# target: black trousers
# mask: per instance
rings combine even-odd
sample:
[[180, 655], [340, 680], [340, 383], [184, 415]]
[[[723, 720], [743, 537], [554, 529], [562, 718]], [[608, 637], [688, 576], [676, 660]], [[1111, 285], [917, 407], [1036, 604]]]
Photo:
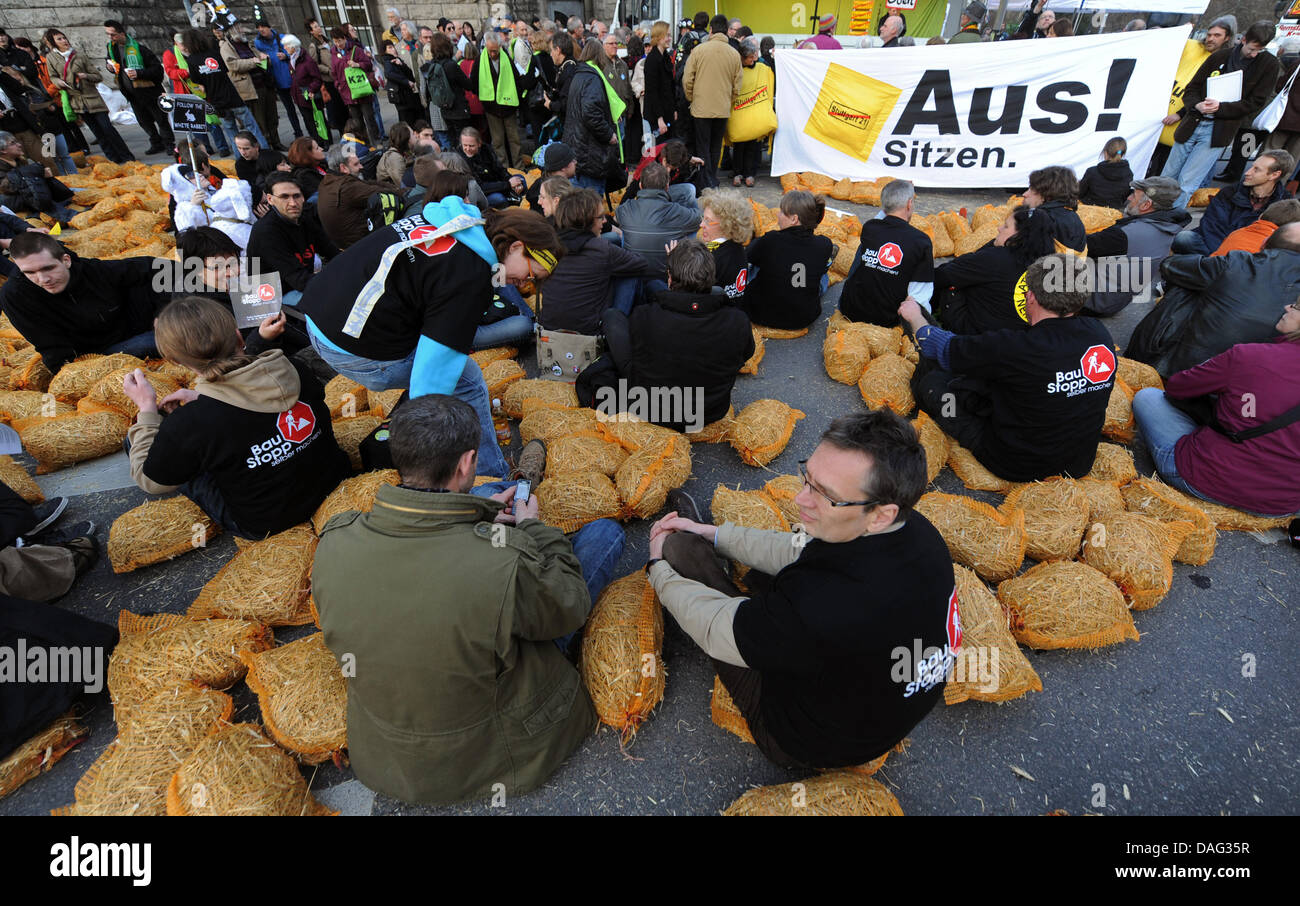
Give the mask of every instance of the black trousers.
[[[759, 750], [773, 763], [785, 768], [797, 770], [813, 770], [786, 753], [770, 732], [762, 711], [762, 675], [759, 671], [727, 663], [713, 657], [712, 663], [725, 688], [744, 717]], [[743, 595], [727, 575], [711, 543], [698, 535], [690, 533], [675, 533], [664, 540], [663, 557], [679, 574], [730, 596]], [[770, 583], [770, 577], [752, 570], [745, 577], [752, 590]]]
[[913, 394], [919, 408], [926, 412], [945, 432], [978, 458], [989, 424], [991, 406], [986, 387], [982, 381], [944, 371], [923, 357], [913, 376], [911, 383]]
[[34, 527], [37, 521], [33, 508], [14, 491], [5, 484], [0, 481], [0, 548], [8, 547]]
[[726, 128], [727, 118], [697, 118], [693, 120], [695, 135], [695, 155], [704, 159], [704, 171], [710, 188], [716, 188], [718, 184], [716, 172]]
[[756, 177], [761, 160], [764, 141], [760, 140], [756, 140], [748, 142], [742, 142], [733, 147], [733, 167], [735, 175], [743, 177]]
[[126, 96], [139, 124], [145, 131], [152, 147], [160, 145], [170, 148], [175, 144], [168, 113], [162, 110], [158, 105], [158, 100], [164, 91], [158, 87], [134, 89]]

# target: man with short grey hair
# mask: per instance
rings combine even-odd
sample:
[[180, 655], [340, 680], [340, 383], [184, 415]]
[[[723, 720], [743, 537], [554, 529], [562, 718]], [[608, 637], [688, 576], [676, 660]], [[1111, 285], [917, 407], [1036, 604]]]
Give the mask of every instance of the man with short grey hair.
[[360, 177], [364, 169], [352, 144], [340, 142], [330, 147], [326, 154], [326, 164], [329, 171], [318, 186], [317, 211], [321, 224], [330, 240], [341, 250], [364, 237], [370, 230], [369, 211], [376, 206], [389, 210], [400, 210], [400, 197], [388, 183], [363, 181]]
[[901, 46], [899, 42], [904, 26], [903, 19], [897, 15], [888, 15], [881, 26], [879, 35], [882, 40], [882, 47], [888, 48]]
[[915, 189], [909, 181], [893, 179], [881, 192], [881, 216], [866, 222], [863, 226], [856, 255], [840, 295], [840, 311], [851, 320], [891, 327], [899, 324], [898, 307], [906, 299], [912, 299], [929, 312], [934, 279], [932, 242], [927, 235], [909, 224], [915, 207]]
[[1149, 291], [1162, 261], [1169, 255], [1173, 240], [1192, 220], [1187, 209], [1174, 207], [1181, 190], [1177, 181], [1171, 177], [1155, 176], [1133, 181], [1123, 210], [1124, 216], [1112, 226], [1088, 236], [1088, 255], [1097, 262], [1096, 284], [1086, 309], [1098, 315], [1113, 315], [1141, 295], [1143, 301], [1149, 301]]

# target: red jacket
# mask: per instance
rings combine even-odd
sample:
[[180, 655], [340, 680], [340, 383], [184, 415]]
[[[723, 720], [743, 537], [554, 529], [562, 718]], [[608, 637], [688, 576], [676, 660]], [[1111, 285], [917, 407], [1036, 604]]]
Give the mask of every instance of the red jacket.
[[[1296, 469], [1300, 459], [1300, 421], [1238, 445], [1211, 427], [1201, 427], [1178, 440], [1175, 449], [1175, 463], [1179, 476], [1209, 498], [1252, 512], [1274, 515], [1300, 512], [1300, 482], [1296, 482]], [[1270, 342], [1239, 344], [1199, 365], [1170, 376], [1166, 388], [1167, 396], [1184, 399], [1219, 393], [1215, 414], [1220, 425], [1232, 431], [1240, 431], [1259, 426], [1300, 404], [1300, 345], [1279, 337]]]
[[191, 94], [190, 86], [186, 84], [188, 77], [188, 72], [179, 66], [174, 50], [170, 48], [164, 52], [162, 58], [163, 68], [172, 85], [172, 92], [178, 94]]

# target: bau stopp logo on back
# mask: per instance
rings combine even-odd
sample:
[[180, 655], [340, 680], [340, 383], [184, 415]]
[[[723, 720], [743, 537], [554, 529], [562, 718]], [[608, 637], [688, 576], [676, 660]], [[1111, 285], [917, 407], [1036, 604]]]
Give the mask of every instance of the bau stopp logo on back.
[[[430, 257], [444, 254], [457, 244], [457, 240], [448, 234], [436, 239], [416, 245], [415, 248]], [[410, 240], [418, 241], [435, 234], [438, 228], [430, 225], [424, 225], [412, 229], [408, 235]]]
[[903, 255], [901, 248], [896, 244], [892, 242], [887, 242], [880, 247], [878, 254], [878, 258], [881, 264], [890, 268], [896, 268], [902, 263]]
[[961, 647], [963, 637], [957, 590], [955, 586], [948, 603], [947, 626], [947, 642], [950, 649], [955, 651]]
[[1100, 384], [1106, 382], [1115, 374], [1116, 364], [1115, 352], [1108, 346], [1103, 344], [1098, 344], [1091, 347], [1084, 353], [1080, 361], [1080, 366], [1084, 378], [1091, 384]]
[[304, 402], [300, 401], [289, 410], [280, 415], [277, 424], [281, 435], [287, 440], [293, 443], [300, 443], [308, 438], [312, 433], [315, 427], [315, 416], [310, 406]]

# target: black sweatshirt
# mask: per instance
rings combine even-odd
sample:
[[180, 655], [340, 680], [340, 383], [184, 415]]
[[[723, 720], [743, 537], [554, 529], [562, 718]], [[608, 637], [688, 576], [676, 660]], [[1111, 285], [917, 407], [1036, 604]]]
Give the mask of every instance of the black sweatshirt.
[[815, 235], [812, 229], [800, 226], [793, 226], [777, 231], [769, 232], [754, 240], [748, 248], [749, 279], [742, 305], [754, 324], [783, 329], [798, 329], [811, 325], [821, 315], [820, 280], [826, 274], [835, 255], [835, 246], [829, 238]]
[[81, 355], [99, 353], [125, 340], [151, 330], [155, 315], [170, 299], [169, 294], [154, 289], [155, 264], [163, 266], [162, 258], [137, 257], [115, 260], [80, 258], [69, 250], [72, 261], [69, 283], [61, 293], [51, 294], [30, 281], [20, 273], [15, 273], [0, 290], [0, 306], [18, 331], [36, 348], [50, 372], [55, 374], [64, 364]]
[[180, 485], [204, 473], [212, 477], [241, 533], [253, 538], [280, 532], [309, 519], [321, 502], [350, 472], [349, 460], [336, 443], [322, 385], [306, 366], [289, 359], [302, 384], [297, 403], [285, 412], [257, 412], [203, 395], [164, 417], [143, 466], [146, 478], [163, 485]]
[[933, 250], [930, 238], [900, 217], [889, 215], [882, 218], [868, 220], [861, 229], [855, 270], [845, 281], [840, 298], [840, 311], [850, 320], [892, 327], [899, 324], [898, 308], [907, 297], [910, 283], [929, 283], [933, 278]]
[[934, 276], [936, 295], [949, 300], [939, 318], [944, 328], [958, 334], [975, 334], [1011, 328], [1021, 330], [1029, 326], [1027, 321], [1018, 314], [1015, 302], [1017, 284], [1026, 271], [1026, 267], [1009, 248], [996, 246], [991, 243], [978, 250], [956, 258], [938, 267]]
[[1117, 161], [1104, 161], [1088, 169], [1079, 183], [1079, 201], [1084, 204], [1106, 206], [1122, 211], [1126, 200], [1131, 191], [1133, 173], [1127, 160], [1121, 159]]
[[247, 248], [247, 255], [250, 260], [257, 259], [260, 265], [260, 273], [279, 272], [283, 291], [304, 291], [314, 276], [314, 256], [319, 254], [323, 262], [327, 262], [339, 254], [339, 250], [328, 237], [315, 218], [309, 216], [305, 210], [296, 223], [292, 223], [273, 209], [255, 223], [250, 233]]
[[282, 154], [272, 149], [262, 149], [255, 160], [248, 160], [237, 153], [235, 160], [236, 175], [240, 179], [250, 183], [253, 205], [260, 203], [265, 190], [265, 180], [268, 175], [274, 172], [280, 164], [286, 162]]
[[733, 619], [736, 646], [748, 666], [762, 674], [760, 709], [780, 749], [806, 765], [825, 768], [861, 764], [887, 752], [921, 721], [941, 697], [948, 666], [961, 642], [952, 559], [940, 534], [920, 513], [912, 512], [899, 530], [838, 543], [811, 540], [796, 561], [778, 573], [767, 592], [741, 603]]
[[721, 287], [729, 302], [733, 304], [739, 304], [743, 298], [748, 282], [748, 260], [745, 246], [731, 240], [724, 239], [716, 244], [710, 243], [711, 249], [715, 264], [715, 274], [714, 285]]

